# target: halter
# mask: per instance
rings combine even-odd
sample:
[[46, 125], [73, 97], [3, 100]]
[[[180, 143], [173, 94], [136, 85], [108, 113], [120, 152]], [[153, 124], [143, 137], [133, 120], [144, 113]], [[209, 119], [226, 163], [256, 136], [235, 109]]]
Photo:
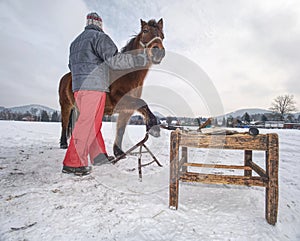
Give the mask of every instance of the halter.
[[145, 49], [148, 48], [149, 45], [156, 40], [160, 40], [162, 42], [163, 41], [162, 38], [161, 38], [157, 36], [153, 38], [152, 38], [149, 42], [144, 44], [142, 41], [139, 41], [140, 45]]

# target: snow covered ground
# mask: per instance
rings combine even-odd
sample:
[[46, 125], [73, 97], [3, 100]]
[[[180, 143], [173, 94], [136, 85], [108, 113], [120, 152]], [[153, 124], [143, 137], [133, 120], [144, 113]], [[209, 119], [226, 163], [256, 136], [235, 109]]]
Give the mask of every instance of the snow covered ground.
[[[159, 139], [150, 138], [147, 144], [164, 166], [160, 168], [154, 164], [143, 169], [143, 182], [138, 181], [137, 169], [137, 157], [129, 157], [114, 165], [105, 165], [94, 168], [90, 176], [78, 177], [61, 173], [62, 161], [66, 150], [59, 149], [60, 123], [37, 123], [0, 121], [0, 240], [139, 240], [296, 240], [300, 240], [300, 189], [299, 185], [300, 171], [300, 130], [261, 130], [261, 132], [277, 132], [280, 138], [279, 203], [278, 223], [274, 227], [267, 223], [264, 216], [265, 198], [265, 188], [223, 185], [211, 185], [180, 183], [179, 209], [175, 211], [168, 208], [169, 151], [169, 131], [163, 130]], [[145, 129], [143, 126], [129, 126], [125, 139], [125, 147], [129, 147], [143, 137]], [[108, 151], [111, 153], [115, 130], [114, 123], [104, 123], [103, 129]], [[242, 153], [223, 151], [216, 162], [224, 163], [231, 161], [242, 164]], [[213, 152], [208, 154], [199, 149], [192, 150], [189, 155], [192, 159], [198, 156], [216, 156]], [[147, 161], [148, 157], [144, 155], [143, 161]]]

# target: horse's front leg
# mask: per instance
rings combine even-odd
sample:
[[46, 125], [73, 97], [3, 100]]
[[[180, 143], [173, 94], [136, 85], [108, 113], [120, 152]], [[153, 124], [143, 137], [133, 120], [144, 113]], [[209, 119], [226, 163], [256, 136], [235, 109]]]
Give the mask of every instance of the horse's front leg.
[[139, 98], [127, 95], [122, 98], [122, 99], [118, 104], [116, 108], [117, 112], [128, 111], [132, 113], [135, 111], [139, 112], [144, 116], [146, 124], [146, 131], [151, 135], [155, 137], [159, 137], [160, 135], [160, 128], [157, 119], [153, 113], [152, 113], [147, 104], [144, 100]]
[[124, 153], [122, 149], [122, 144], [124, 133], [125, 133], [125, 129], [129, 119], [134, 112], [135, 111], [125, 111], [127, 112], [121, 111], [119, 114], [117, 122], [117, 126], [116, 135], [113, 147], [113, 150], [115, 157], [118, 157], [124, 154]]
[[160, 135], [160, 129], [159, 124], [156, 117], [151, 111], [146, 103], [141, 98], [140, 101], [142, 101], [146, 104], [144, 105], [138, 109], [136, 110], [139, 112], [145, 117], [146, 123], [146, 131], [151, 135], [155, 137], [159, 137]]

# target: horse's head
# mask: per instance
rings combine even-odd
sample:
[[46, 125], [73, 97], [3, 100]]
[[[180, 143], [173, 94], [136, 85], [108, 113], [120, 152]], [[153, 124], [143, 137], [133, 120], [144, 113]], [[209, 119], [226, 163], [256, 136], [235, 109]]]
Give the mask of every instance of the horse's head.
[[152, 63], [154, 64], [158, 64], [161, 62], [165, 55], [165, 50], [163, 44], [164, 35], [163, 32], [163, 19], [161, 19], [157, 22], [154, 20], [150, 20], [148, 23], [142, 20], [141, 21], [141, 31], [138, 36], [139, 36], [139, 41], [140, 45], [139, 48], [144, 49], [147, 51]]

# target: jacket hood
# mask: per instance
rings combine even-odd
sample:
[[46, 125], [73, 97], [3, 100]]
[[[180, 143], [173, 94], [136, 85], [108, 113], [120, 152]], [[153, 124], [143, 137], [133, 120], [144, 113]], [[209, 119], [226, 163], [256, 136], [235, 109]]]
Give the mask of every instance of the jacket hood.
[[85, 29], [85, 30], [92, 29], [99, 31], [104, 32], [99, 26], [91, 24], [91, 25], [86, 26]]

